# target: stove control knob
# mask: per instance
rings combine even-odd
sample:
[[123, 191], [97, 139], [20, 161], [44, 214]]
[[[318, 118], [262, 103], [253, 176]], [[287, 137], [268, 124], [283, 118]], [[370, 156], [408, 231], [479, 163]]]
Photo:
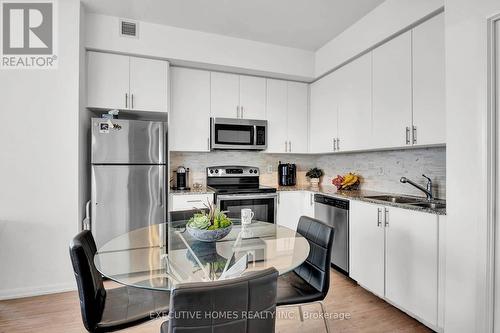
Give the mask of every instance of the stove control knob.
[[255, 169], [254, 172], [256, 174], [259, 172]]
[[212, 169], [210, 169], [210, 174], [213, 174], [214, 172], [214, 170]]
[[217, 168], [215, 171], [216, 174], [220, 172], [219, 171]]
[[253, 170], [251, 169], [250, 168], [249, 173], [253, 173]]

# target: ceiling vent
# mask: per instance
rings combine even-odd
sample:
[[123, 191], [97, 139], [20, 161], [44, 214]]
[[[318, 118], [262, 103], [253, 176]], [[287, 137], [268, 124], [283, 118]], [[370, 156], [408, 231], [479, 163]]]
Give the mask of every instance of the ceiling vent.
[[138, 38], [138, 23], [133, 21], [127, 20], [120, 20], [120, 34], [121, 36]]

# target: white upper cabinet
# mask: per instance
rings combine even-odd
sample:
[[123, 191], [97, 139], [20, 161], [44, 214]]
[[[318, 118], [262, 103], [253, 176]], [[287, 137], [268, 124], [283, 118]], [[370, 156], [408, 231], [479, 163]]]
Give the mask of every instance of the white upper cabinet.
[[216, 72], [211, 72], [211, 113], [212, 117], [234, 118], [257, 119], [265, 119], [266, 113], [266, 79], [263, 78]]
[[289, 153], [308, 153], [308, 116], [309, 94], [308, 84], [297, 82], [288, 82], [287, 111], [288, 149]]
[[411, 30], [397, 37], [383, 45], [373, 50], [373, 122], [372, 126], [373, 130], [373, 148], [399, 147], [411, 144], [412, 104], [412, 84], [411, 61]]
[[167, 112], [167, 103], [168, 62], [164, 61], [97, 52], [87, 52], [88, 75], [87, 80], [87, 107], [92, 108], [97, 108], [162, 112]]
[[209, 151], [210, 125], [210, 72], [206, 71], [175, 67], [171, 69], [171, 90], [172, 108], [170, 114], [170, 123], [169, 130], [170, 140], [169, 145], [171, 150], [176, 151]]
[[386, 298], [403, 309], [417, 316], [433, 326], [437, 326], [438, 306], [438, 215], [412, 211], [405, 209], [391, 207], [387, 209], [386, 216]]
[[349, 267], [350, 265], [350, 276], [364, 287], [380, 297], [384, 297], [384, 289], [385, 281], [384, 270], [385, 258], [384, 260], [385, 249], [384, 238], [385, 240], [383, 220], [384, 207], [376, 205], [352, 200], [350, 204], [349, 216], [350, 254]]
[[140, 58], [130, 57], [130, 109], [137, 110], [163, 112], [167, 112], [167, 81], [168, 63], [164, 61]]
[[339, 84], [336, 71], [311, 84], [311, 101], [309, 131], [310, 135], [309, 146], [310, 153], [320, 153], [333, 152], [335, 147], [334, 141], [338, 136], [338, 132], [337, 123], [338, 125]]
[[87, 52], [87, 68], [88, 72], [87, 81], [87, 106], [92, 108], [123, 109], [129, 108], [129, 57], [125, 56], [106, 53]]
[[267, 79], [267, 90], [266, 117], [268, 121], [268, 127], [269, 131], [267, 152], [274, 153], [306, 153], [308, 149], [308, 85], [304, 83], [294, 82], [289, 82], [281, 80]]
[[274, 153], [285, 153], [288, 149], [288, 133], [286, 124], [287, 122], [287, 98], [288, 90], [286, 81], [281, 80], [267, 79], [267, 104], [266, 108], [267, 110], [266, 117], [268, 121], [268, 143], [267, 152]]
[[239, 94], [240, 86], [239, 75], [225, 73], [214, 72], [210, 73], [211, 77], [211, 117], [234, 118], [240, 118], [239, 100], [240, 96]]
[[240, 118], [249, 119], [265, 119], [266, 113], [266, 79], [264, 78], [248, 76], [240, 76], [240, 104], [239, 102], [240, 110]]
[[342, 84], [340, 86], [340, 100], [338, 109], [339, 115], [337, 146], [337, 151], [350, 151], [371, 148], [372, 144], [372, 92], [371, 69], [371, 52], [342, 67], [338, 72], [339, 80]]
[[413, 29], [413, 135], [413, 143], [419, 145], [446, 143], [445, 108], [445, 48], [444, 25], [444, 14], [440, 14], [418, 26]]

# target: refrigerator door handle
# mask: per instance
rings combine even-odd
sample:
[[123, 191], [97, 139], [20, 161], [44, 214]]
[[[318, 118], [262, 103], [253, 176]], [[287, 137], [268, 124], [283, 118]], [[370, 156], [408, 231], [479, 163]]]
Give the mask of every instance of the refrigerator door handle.
[[160, 166], [159, 171], [159, 194], [158, 199], [159, 197], [159, 206], [162, 207], [163, 207], [163, 190], [164, 172], [164, 166]]

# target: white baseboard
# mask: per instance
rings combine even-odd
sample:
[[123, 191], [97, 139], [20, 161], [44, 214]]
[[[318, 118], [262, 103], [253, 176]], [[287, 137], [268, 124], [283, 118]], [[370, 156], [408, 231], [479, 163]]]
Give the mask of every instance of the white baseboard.
[[0, 290], [0, 300], [4, 300], [20, 298], [36, 296], [71, 291], [76, 290], [76, 283], [65, 283], [50, 285], [22, 288], [17, 288], [4, 290]]

